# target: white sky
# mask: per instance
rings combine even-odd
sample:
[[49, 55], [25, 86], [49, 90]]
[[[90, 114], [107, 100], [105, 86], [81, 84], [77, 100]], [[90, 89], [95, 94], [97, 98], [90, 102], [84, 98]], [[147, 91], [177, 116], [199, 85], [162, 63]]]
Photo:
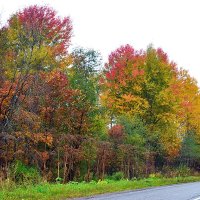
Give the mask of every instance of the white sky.
[[0, 7], [1, 19], [4, 23], [8, 19], [10, 15], [20, 9], [24, 8], [25, 6], [37, 4], [40, 5], [48, 5], [52, 7], [62, 16], [70, 16], [73, 22], [73, 30], [74, 36], [72, 40], [73, 46], [82, 46], [88, 48], [93, 48], [100, 51], [105, 62], [109, 53], [124, 44], [130, 44], [136, 49], [145, 49], [151, 42], [156, 47], [161, 47], [170, 57], [174, 61], [178, 64], [178, 66], [189, 70], [190, 74], [200, 82], [200, 4], [200, 0], [0, 0]]

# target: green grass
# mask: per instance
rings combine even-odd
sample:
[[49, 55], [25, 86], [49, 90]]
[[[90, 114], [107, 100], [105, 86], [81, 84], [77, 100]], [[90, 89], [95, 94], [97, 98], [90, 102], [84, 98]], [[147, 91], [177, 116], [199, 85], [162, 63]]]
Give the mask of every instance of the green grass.
[[180, 183], [200, 181], [200, 177], [189, 177], [165, 178], [150, 178], [138, 180], [130, 181], [125, 180], [115, 181], [110, 180], [104, 181], [97, 183], [93, 181], [90, 183], [80, 183], [58, 184], [52, 184], [44, 183], [39, 185], [31, 186], [21, 186], [5, 187], [0, 190], [0, 199], [3, 200], [55, 200], [76, 197], [88, 196], [96, 194], [100, 194], [104, 193], [121, 191], [138, 189], [150, 187], [167, 185]]

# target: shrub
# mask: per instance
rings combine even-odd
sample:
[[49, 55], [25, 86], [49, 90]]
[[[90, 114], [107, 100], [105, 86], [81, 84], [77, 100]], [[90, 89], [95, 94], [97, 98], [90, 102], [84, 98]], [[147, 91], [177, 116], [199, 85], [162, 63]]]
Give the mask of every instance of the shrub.
[[35, 184], [40, 182], [41, 181], [41, 177], [39, 173], [36, 168], [27, 166], [20, 161], [16, 161], [11, 167], [10, 171], [11, 177], [16, 183], [21, 184]]
[[158, 172], [157, 173], [153, 173], [149, 175], [149, 178], [162, 178], [162, 174]]
[[16, 188], [16, 185], [14, 181], [8, 178], [7, 179], [1, 182], [0, 183], [0, 191], [3, 190], [11, 191]]
[[88, 183], [92, 184], [96, 184], [98, 183], [94, 180], [92, 180]]
[[75, 181], [74, 181], [70, 181], [69, 184], [75, 184], [76, 185], [80, 183]]
[[57, 177], [56, 179], [56, 183], [60, 184], [61, 183], [63, 179], [61, 177]]
[[101, 185], [108, 184], [108, 181], [104, 180], [101, 180], [101, 179], [96, 183]]
[[113, 180], [117, 180], [115, 181], [120, 180], [124, 178], [124, 176], [123, 172], [117, 172], [115, 173], [111, 176], [112, 181]]
[[193, 173], [192, 172], [190, 168], [184, 165], [180, 165], [179, 167], [175, 168], [168, 166], [164, 166], [163, 169], [163, 173], [165, 177], [176, 177], [180, 176], [184, 177], [189, 176]]
[[176, 170], [177, 172], [177, 176], [181, 176], [184, 177], [192, 175], [190, 174], [192, 173], [190, 168], [184, 165], [179, 166]]

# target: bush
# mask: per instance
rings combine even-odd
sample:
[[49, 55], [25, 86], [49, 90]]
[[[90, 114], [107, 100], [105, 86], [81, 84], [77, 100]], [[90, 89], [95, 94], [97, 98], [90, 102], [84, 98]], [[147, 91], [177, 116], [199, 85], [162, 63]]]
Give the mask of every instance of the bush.
[[104, 180], [101, 180], [101, 179], [96, 183], [101, 185], [108, 184], [108, 181]]
[[190, 168], [184, 165], [179, 166], [176, 170], [177, 172], [177, 176], [186, 177], [191, 175], [191, 173], [192, 173]]
[[149, 178], [162, 178], [163, 177], [161, 173], [158, 172], [156, 173], [149, 174]]
[[115, 181], [120, 180], [124, 178], [124, 176], [123, 172], [117, 172], [115, 173], [111, 176], [112, 181], [113, 180], [117, 180]]
[[80, 183], [75, 181], [71, 181], [67, 184], [75, 184], [76, 185]]
[[165, 177], [179, 177], [179, 176], [183, 177], [190, 176], [192, 173], [191, 169], [188, 167], [184, 165], [180, 165], [179, 167], [175, 168], [167, 166], [164, 166], [163, 169], [163, 173]]
[[17, 186], [14, 181], [8, 178], [7, 179], [1, 182], [0, 183], [0, 191], [3, 190], [11, 191], [17, 187]]
[[60, 184], [63, 180], [61, 177], [57, 177], [56, 179], [56, 183]]
[[94, 180], [92, 180], [88, 183], [92, 184], [96, 184], [98, 183]]
[[41, 177], [39, 173], [36, 168], [27, 166], [20, 161], [16, 161], [12, 166], [10, 170], [11, 177], [16, 183], [21, 184], [35, 184], [41, 182]]

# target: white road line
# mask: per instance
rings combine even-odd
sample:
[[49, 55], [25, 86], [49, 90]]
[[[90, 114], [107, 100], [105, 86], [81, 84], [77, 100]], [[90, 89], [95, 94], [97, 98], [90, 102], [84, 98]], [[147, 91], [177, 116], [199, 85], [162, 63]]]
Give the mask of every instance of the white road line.
[[193, 200], [200, 200], [200, 197], [196, 197], [198, 198], [192, 199]]

